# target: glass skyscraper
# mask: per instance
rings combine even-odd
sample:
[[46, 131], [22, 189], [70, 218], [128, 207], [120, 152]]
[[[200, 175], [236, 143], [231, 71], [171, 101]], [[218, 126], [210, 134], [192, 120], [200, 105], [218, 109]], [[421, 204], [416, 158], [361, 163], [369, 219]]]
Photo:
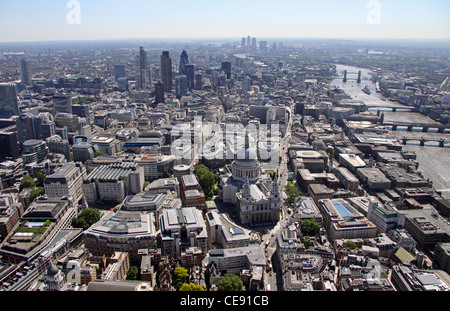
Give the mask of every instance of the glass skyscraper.
[[139, 89], [148, 89], [150, 85], [151, 81], [150, 72], [148, 61], [147, 53], [143, 47], [140, 47], [139, 55], [137, 55], [135, 60], [136, 82], [136, 88]]
[[119, 65], [114, 65], [114, 71], [115, 81], [118, 82], [120, 78], [122, 78], [126, 77], [125, 65], [117, 64]]
[[187, 94], [188, 86], [187, 80], [187, 76], [185, 75], [180, 75], [175, 78], [175, 83], [176, 97], [179, 98], [182, 96]]
[[22, 83], [26, 85], [26, 86], [30, 86], [32, 85], [31, 76], [28, 63], [27, 60], [23, 59], [21, 59], [20, 62], [20, 69], [21, 79]]
[[16, 85], [13, 83], [0, 83], [0, 117], [4, 118], [8, 118], [14, 115], [20, 116], [19, 110], [19, 106], [16, 89]]
[[192, 64], [188, 64], [184, 67], [186, 68], [186, 72], [188, 87], [189, 91], [192, 91], [195, 87], [195, 74], [194, 65]]
[[179, 70], [179, 74], [182, 75], [187, 75], [186, 66], [187, 65], [189, 64], [189, 61], [187, 52], [184, 49], [183, 51], [180, 58]]
[[167, 51], [163, 51], [161, 57], [161, 72], [162, 82], [164, 86], [164, 91], [169, 93], [172, 89], [172, 60], [169, 56], [169, 52]]

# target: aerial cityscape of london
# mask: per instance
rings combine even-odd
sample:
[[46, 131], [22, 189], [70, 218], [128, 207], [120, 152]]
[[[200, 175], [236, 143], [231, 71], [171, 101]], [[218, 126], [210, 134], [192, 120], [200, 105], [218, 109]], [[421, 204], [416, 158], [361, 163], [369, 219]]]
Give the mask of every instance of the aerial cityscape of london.
[[[179, 310], [189, 306], [216, 309], [236, 306], [276, 308], [270, 292], [407, 292], [450, 291], [450, 2], [445, 0], [255, 1], [101, 1], [70, 0], [8, 1], [0, 1], [0, 249], [0, 291], [5, 292], [173, 292]], [[213, 296], [232, 291], [236, 296]]]

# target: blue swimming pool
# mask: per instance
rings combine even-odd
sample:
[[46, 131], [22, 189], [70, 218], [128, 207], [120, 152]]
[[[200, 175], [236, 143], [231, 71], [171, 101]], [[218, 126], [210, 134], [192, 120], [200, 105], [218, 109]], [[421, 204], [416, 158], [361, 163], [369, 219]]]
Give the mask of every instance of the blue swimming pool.
[[333, 200], [332, 199], [332, 203], [334, 207], [339, 214], [342, 218], [347, 217], [352, 217], [353, 215], [353, 211], [350, 210], [343, 206], [339, 201]]

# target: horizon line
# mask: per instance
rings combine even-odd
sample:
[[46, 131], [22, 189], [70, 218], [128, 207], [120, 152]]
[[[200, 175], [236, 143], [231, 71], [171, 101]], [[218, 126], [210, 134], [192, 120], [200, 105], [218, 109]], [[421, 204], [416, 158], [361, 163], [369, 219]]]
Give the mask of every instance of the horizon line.
[[[0, 41], [0, 44], [20, 44], [51, 43], [89, 42], [102, 41], [130, 41], [134, 40], [143, 41], [166, 41], [187, 40], [194, 41], [217, 40], [229, 40], [240, 41], [243, 37], [208, 37], [171, 37], [137, 38], [108, 38], [86, 39], [57, 39], [39, 40], [31, 41], [33, 40], [15, 41]], [[253, 38], [258, 38], [262, 40], [320, 40], [353, 41], [376, 41], [374, 40], [391, 41], [397, 40], [406, 41], [450, 41], [450, 38], [417, 38], [393, 37], [389, 38], [383, 37], [373, 37], [369, 38], [357, 37], [297, 37], [291, 36], [281, 37], [258, 37], [250, 36]]]

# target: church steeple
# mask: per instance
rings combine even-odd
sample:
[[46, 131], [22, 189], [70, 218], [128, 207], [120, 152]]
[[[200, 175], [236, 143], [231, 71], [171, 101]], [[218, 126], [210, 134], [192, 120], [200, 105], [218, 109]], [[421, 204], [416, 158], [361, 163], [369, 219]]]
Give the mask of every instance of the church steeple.
[[278, 199], [280, 195], [279, 185], [278, 181], [278, 177], [276, 175], [272, 183], [271, 199], [272, 198]]
[[249, 180], [247, 177], [246, 181], [243, 186], [242, 195], [243, 198], [247, 197], [251, 197], [250, 189], [250, 185]]

